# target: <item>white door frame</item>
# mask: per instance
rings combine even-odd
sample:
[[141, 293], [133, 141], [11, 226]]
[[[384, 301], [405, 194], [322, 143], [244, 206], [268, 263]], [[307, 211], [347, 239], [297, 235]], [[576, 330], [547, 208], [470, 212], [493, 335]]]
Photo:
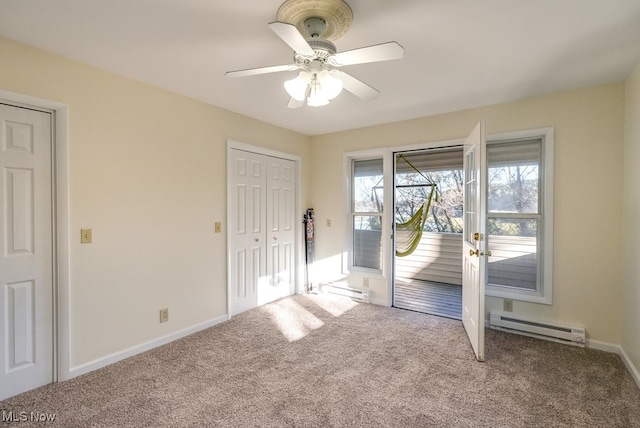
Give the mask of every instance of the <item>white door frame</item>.
[[52, 154], [54, 219], [52, 224], [54, 248], [53, 299], [53, 326], [54, 330], [53, 369], [53, 381], [56, 382], [70, 379], [70, 300], [69, 269], [70, 256], [69, 223], [68, 142], [68, 110], [66, 105], [58, 102], [4, 90], [0, 88], [0, 101], [19, 107], [32, 107], [53, 112]]
[[[303, 212], [301, 198], [301, 158], [300, 156], [248, 144], [229, 139], [227, 141], [227, 160], [229, 157], [229, 153], [231, 149], [241, 150], [257, 154], [289, 160], [295, 162], [295, 171], [296, 185], [294, 206], [296, 213], [301, 218], [294, 218], [295, 230], [295, 239], [294, 258], [295, 262], [294, 285], [294, 295], [301, 292], [301, 285], [304, 279], [302, 278], [303, 270], [304, 256], [301, 243], [303, 238], [302, 233], [302, 214]], [[226, 220], [227, 254], [227, 316], [230, 316], [231, 284], [229, 272], [231, 260], [231, 235], [228, 227], [232, 206], [231, 201], [232, 189], [230, 189], [231, 183], [229, 170], [227, 170], [227, 216]]]
[[[385, 188], [391, 188], [392, 192], [385, 192], [384, 206], [392, 206], [395, 214], [395, 205], [396, 201], [395, 194], [395, 176], [396, 172], [395, 163], [395, 157], [399, 153], [436, 149], [442, 149], [460, 147], [464, 145], [464, 139], [453, 139], [400, 146], [388, 148], [385, 153], [384, 162], [385, 168], [384, 172], [385, 180], [384, 184]], [[387, 245], [390, 250], [385, 256], [385, 261], [386, 265], [391, 267], [390, 274], [387, 279], [387, 306], [393, 306], [394, 301], [396, 269], [395, 264], [395, 216], [393, 213], [389, 221], [392, 225], [392, 233], [388, 234], [382, 233], [383, 245]], [[388, 235], [392, 235], [387, 244], [384, 243]], [[391, 178], [387, 181], [387, 175]]]

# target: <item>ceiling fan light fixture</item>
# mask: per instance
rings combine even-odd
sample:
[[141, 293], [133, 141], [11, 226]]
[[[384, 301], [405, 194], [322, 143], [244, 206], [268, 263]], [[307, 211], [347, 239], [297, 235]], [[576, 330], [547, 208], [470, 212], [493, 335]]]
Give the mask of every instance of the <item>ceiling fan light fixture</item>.
[[322, 90], [328, 99], [331, 100], [337, 97], [341, 92], [343, 88], [343, 84], [342, 80], [332, 75], [332, 73], [324, 69], [319, 75], [320, 83]]
[[321, 83], [318, 79], [317, 73], [312, 78], [310, 85], [309, 96], [307, 100], [307, 105], [312, 107], [316, 107], [323, 106], [329, 104], [329, 100], [327, 96], [324, 92]]
[[285, 81], [284, 84], [285, 89], [290, 96], [294, 99], [298, 101], [304, 101], [307, 93], [307, 89], [309, 84], [311, 80], [311, 77], [307, 71], [301, 71], [296, 78], [289, 80]]
[[362, 99], [368, 101], [377, 97], [381, 92], [338, 68], [345, 66], [400, 59], [404, 54], [404, 48], [395, 41], [368, 46], [337, 53], [336, 48], [332, 41], [343, 35], [350, 25], [353, 17], [352, 10], [344, 0], [286, 0], [277, 11], [276, 21], [268, 23], [269, 28], [294, 51], [293, 64], [262, 67], [226, 72], [227, 77], [243, 77], [285, 71], [301, 70], [298, 76], [284, 82], [285, 91], [291, 96], [287, 108], [299, 108], [306, 104], [310, 106], [319, 106], [326, 105], [340, 94], [344, 89]]
[[327, 105], [329, 102], [340, 94], [343, 88], [343, 84], [342, 80], [332, 75], [330, 71], [325, 69], [318, 72], [301, 71], [295, 78], [284, 82], [285, 89], [291, 98], [297, 101], [307, 101], [307, 105], [315, 107]]

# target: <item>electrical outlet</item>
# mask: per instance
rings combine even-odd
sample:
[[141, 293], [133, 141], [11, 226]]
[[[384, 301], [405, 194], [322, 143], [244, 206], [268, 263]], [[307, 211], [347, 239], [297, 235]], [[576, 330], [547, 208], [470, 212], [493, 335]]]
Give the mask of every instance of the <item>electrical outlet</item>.
[[365, 288], [369, 288], [369, 278], [363, 278], [362, 286]]
[[506, 312], [512, 312], [513, 310], [513, 300], [509, 299], [504, 299], [503, 302], [503, 310]]
[[166, 308], [160, 310], [160, 323], [168, 322], [169, 318], [169, 312], [168, 308]]

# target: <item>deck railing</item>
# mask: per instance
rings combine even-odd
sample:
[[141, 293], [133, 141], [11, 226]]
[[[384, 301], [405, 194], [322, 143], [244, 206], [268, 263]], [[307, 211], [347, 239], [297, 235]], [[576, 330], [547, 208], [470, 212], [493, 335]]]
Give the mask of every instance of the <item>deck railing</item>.
[[[462, 234], [434, 233], [424, 233], [418, 247], [411, 255], [404, 257], [396, 257], [395, 267], [396, 277], [438, 282], [458, 285], [462, 284]], [[535, 290], [537, 282], [536, 237], [514, 237], [496, 236], [490, 235], [489, 240], [489, 247], [493, 254], [488, 260], [488, 280], [489, 284], [503, 285]]]

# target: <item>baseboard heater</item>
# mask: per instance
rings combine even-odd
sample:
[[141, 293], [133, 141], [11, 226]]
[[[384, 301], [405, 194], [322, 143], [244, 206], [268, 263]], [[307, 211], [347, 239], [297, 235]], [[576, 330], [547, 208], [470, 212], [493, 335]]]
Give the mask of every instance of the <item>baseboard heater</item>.
[[545, 322], [529, 319], [509, 313], [495, 311], [491, 311], [490, 316], [490, 328], [537, 338], [584, 347], [586, 342], [586, 336], [585, 329], [581, 327], [569, 326]]
[[365, 303], [369, 303], [370, 302], [368, 290], [364, 290], [353, 288], [348, 286], [335, 283], [329, 283], [327, 284], [323, 284], [322, 288], [322, 292], [339, 295], [351, 298], [353, 300]]

